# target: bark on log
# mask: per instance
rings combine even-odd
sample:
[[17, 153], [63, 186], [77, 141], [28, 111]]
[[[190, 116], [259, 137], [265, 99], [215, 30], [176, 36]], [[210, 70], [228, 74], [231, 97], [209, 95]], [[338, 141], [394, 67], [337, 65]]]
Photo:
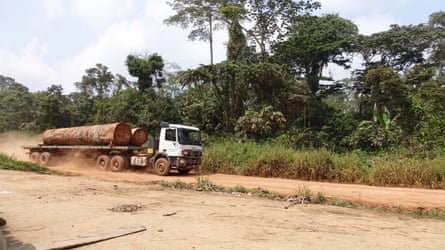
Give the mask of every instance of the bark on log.
[[88, 126], [75, 127], [46, 130], [43, 134], [42, 138], [44, 145], [129, 145], [131, 141], [131, 128], [125, 123], [111, 123], [113, 124], [108, 124]]

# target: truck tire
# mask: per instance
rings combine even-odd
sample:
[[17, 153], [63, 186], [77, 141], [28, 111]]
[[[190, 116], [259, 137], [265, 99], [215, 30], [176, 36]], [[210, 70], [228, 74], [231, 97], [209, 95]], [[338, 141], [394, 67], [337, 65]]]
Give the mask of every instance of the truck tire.
[[38, 164], [40, 159], [40, 153], [38, 152], [33, 152], [29, 155], [31, 156], [29, 157], [31, 162], [34, 163]]
[[97, 167], [101, 170], [104, 171], [108, 170], [110, 166], [110, 157], [107, 155], [101, 155], [97, 157], [96, 162]]
[[110, 167], [111, 171], [115, 172], [119, 172], [122, 171], [128, 167], [128, 163], [127, 158], [121, 155], [116, 155], [112, 157], [110, 161]]
[[51, 153], [47, 152], [43, 152], [40, 156], [39, 160], [40, 164], [44, 166], [48, 166], [50, 164], [52, 157]]
[[165, 157], [164, 159], [163, 157], [156, 160], [154, 169], [156, 174], [161, 176], [165, 176], [169, 174], [170, 170], [170, 166], [169, 162]]

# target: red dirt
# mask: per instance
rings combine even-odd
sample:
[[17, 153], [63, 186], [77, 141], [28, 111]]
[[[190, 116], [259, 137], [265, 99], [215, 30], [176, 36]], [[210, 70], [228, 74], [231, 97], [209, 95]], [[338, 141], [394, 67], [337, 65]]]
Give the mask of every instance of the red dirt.
[[[295, 180], [275, 178], [268, 178], [241, 176], [218, 174], [214, 174], [206, 176], [212, 183], [226, 187], [234, 187], [240, 185], [249, 188], [260, 188], [272, 192], [276, 192], [285, 195], [296, 195], [299, 191], [307, 189], [314, 195], [319, 192], [326, 196], [330, 196], [338, 199], [351, 201], [373, 207], [399, 208], [410, 209], [420, 209], [424, 210], [437, 209], [445, 211], [445, 190], [435, 190], [415, 188], [382, 187], [350, 184], [344, 184]], [[51, 167], [51, 169], [61, 172], [67, 175], [78, 175], [96, 178], [105, 180], [139, 182], [168, 181], [173, 182], [178, 180], [187, 183], [195, 183], [198, 176], [194, 174], [184, 175], [173, 174], [169, 176], [158, 176], [154, 174], [133, 170], [119, 173], [111, 172], [104, 172], [89, 166], [80, 167], [66, 164], [67, 165]]]

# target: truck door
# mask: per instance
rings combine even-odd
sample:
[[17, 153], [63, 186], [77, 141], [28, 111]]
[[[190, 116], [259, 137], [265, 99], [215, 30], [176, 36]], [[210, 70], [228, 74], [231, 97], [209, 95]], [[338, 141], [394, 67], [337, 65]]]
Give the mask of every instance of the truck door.
[[179, 152], [178, 151], [179, 146], [177, 140], [178, 137], [176, 128], [165, 128], [165, 137], [160, 139], [159, 151], [162, 152], [167, 153], [168, 156], [178, 156]]

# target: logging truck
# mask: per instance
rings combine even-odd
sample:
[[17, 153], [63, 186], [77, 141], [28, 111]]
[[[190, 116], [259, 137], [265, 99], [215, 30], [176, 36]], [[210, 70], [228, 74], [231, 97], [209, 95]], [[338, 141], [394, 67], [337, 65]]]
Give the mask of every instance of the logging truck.
[[168, 175], [172, 169], [186, 175], [189, 171], [198, 168], [201, 161], [202, 151], [200, 133], [199, 128], [183, 125], [161, 122], [159, 140], [151, 140], [147, 142], [148, 135], [145, 129], [137, 128], [132, 129], [125, 123], [117, 123], [89, 126], [62, 128], [47, 130], [43, 133], [42, 139], [43, 143], [35, 145], [28, 145], [22, 146], [27, 152], [31, 161], [40, 165], [47, 166], [67, 157], [73, 157], [94, 160], [94, 164], [101, 170], [108, 170], [116, 172], [122, 171], [131, 166], [149, 170], [153, 169], [157, 175]]

